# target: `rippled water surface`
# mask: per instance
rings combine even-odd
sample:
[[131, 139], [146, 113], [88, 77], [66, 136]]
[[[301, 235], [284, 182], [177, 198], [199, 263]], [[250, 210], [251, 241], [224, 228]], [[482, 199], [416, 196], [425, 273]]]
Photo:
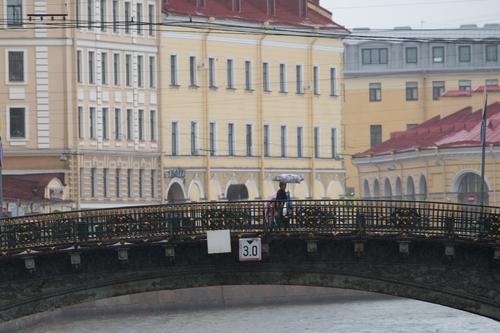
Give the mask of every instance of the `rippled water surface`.
[[262, 306], [226, 309], [203, 310], [180, 312], [167, 312], [150, 314], [110, 316], [79, 320], [69, 323], [32, 329], [28, 332], [51, 333], [129, 333], [144, 332], [167, 333], [171, 332], [194, 333], [254, 333], [333, 332], [447, 332], [459, 333], [464, 332], [500, 333], [500, 323], [486, 318], [444, 307], [427, 303], [403, 299], [383, 299], [381, 300], [368, 300], [337, 303]]

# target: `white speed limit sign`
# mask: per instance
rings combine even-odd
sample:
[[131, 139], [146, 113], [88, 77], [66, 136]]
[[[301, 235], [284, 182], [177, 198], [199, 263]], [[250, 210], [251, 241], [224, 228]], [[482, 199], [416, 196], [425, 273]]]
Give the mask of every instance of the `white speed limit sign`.
[[239, 261], [261, 261], [261, 238], [243, 238], [239, 240]]

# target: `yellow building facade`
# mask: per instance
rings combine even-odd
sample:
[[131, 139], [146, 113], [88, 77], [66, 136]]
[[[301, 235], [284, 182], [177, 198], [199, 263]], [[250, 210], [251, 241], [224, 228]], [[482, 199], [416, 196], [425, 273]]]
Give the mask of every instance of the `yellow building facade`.
[[295, 33], [275, 34], [270, 22], [241, 24], [230, 20], [200, 17], [191, 19], [196, 28], [168, 26], [169, 21], [182, 21], [186, 17], [167, 15], [166, 27], [161, 36], [163, 85], [161, 131], [168, 134], [162, 137], [162, 164], [165, 170], [165, 196], [167, 200], [211, 200], [264, 199], [277, 192], [277, 184], [272, 178], [281, 173], [294, 173], [304, 176], [304, 183], [289, 186], [293, 198], [337, 198], [344, 194], [344, 175], [343, 164], [338, 158], [342, 148], [341, 112], [343, 103], [338, 77], [343, 70], [343, 47], [341, 39], [321, 38], [317, 28], [305, 27], [295, 28]]
[[[441, 96], [448, 91], [472, 91], [484, 85], [498, 86], [500, 74], [499, 44], [466, 43], [466, 39], [485, 39], [500, 36], [500, 27], [492, 24], [484, 27], [463, 26], [459, 29], [428, 31], [416, 31], [403, 27], [393, 30], [376, 31], [364, 30], [353, 30], [354, 35], [386, 37], [386, 41], [347, 41], [344, 61], [345, 65], [344, 81], [345, 85], [345, 105], [343, 117], [345, 132], [346, 187], [358, 196], [363, 196], [362, 180], [351, 160], [351, 156], [368, 149], [390, 138], [391, 133], [413, 127], [435, 116], [451, 113], [468, 106], [479, 107], [479, 103], [468, 97], [448, 99]], [[431, 42], [437, 38], [463, 38], [464, 42], [447, 43]], [[405, 38], [426, 39], [430, 42], [392, 41], [394, 37]]]

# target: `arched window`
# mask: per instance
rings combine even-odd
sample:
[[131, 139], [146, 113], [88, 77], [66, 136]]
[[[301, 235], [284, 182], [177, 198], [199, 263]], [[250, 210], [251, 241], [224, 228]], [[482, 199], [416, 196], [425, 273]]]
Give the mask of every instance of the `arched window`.
[[234, 185], [230, 185], [228, 188], [226, 197], [228, 201], [248, 200], [249, 196], [248, 190], [245, 184], [234, 184]]
[[368, 180], [365, 179], [364, 182], [363, 197], [369, 199], [371, 197], [370, 194], [370, 189]]
[[392, 187], [389, 179], [387, 178], [386, 177], [384, 184], [384, 198], [388, 200], [392, 199]]
[[[476, 204], [480, 204], [481, 196], [481, 183], [482, 181], [480, 176], [474, 173], [470, 172], [463, 175], [459, 178], [458, 191], [458, 203]], [[484, 203], [486, 206], [489, 202], [488, 187], [486, 183], [484, 183], [484, 189], [483, 193], [484, 199]]]
[[408, 200], [415, 201], [416, 199], [415, 194], [415, 190], [413, 178], [410, 175], [407, 179], [406, 192], [406, 199]]
[[395, 190], [395, 194], [394, 199], [398, 200], [402, 200], [403, 199], [402, 192], [402, 186], [401, 179], [398, 177], [396, 181]]
[[419, 186], [418, 199], [422, 201], [427, 200], [427, 184], [426, 179], [424, 175], [421, 175], [419, 182]]
[[376, 179], [374, 180], [373, 189], [373, 198], [378, 199], [380, 198], [380, 187], [378, 179]]
[[180, 202], [185, 201], [184, 193], [182, 187], [177, 183], [173, 183], [170, 187], [168, 191], [167, 198], [168, 202]]

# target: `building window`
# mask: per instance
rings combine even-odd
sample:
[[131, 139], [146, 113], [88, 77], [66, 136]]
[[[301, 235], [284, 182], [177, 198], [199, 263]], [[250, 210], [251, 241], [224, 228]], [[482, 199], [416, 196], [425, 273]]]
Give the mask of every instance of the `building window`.
[[133, 133], [132, 129], [133, 125], [133, 110], [131, 109], [127, 109], [126, 127], [127, 135], [127, 140], [131, 141], [132, 139], [133, 141]]
[[498, 79], [489, 79], [485, 80], [485, 86], [487, 87], [498, 86]]
[[215, 58], [209, 58], [208, 61], [209, 67], [208, 65], [209, 77], [209, 87], [212, 88], [216, 88], [215, 66]]
[[367, 49], [362, 49], [362, 64], [364, 65], [379, 64], [388, 64], [388, 49], [386, 48], [371, 48]]
[[337, 96], [336, 79], [336, 68], [330, 68], [330, 95], [333, 96]]
[[121, 169], [117, 168], [115, 172], [115, 188], [116, 196], [118, 199], [121, 195], [121, 186], [120, 188], [121, 182]]
[[287, 91], [287, 84], [286, 79], [287, 81], [286, 68], [286, 64], [280, 64], [280, 93], [286, 93]]
[[144, 85], [144, 65], [143, 56], [137, 56], [137, 77], [138, 87], [142, 88]]
[[106, 31], [106, 0], [100, 0], [100, 30], [102, 31]]
[[118, 32], [118, 24], [119, 8], [119, 4], [118, 0], [113, 0], [112, 7], [112, 16], [113, 22], [112, 24], [113, 28], [113, 32], [116, 33]]
[[314, 154], [316, 158], [319, 158], [320, 156], [320, 129], [319, 127], [315, 127], [314, 130]]
[[274, 16], [275, 14], [275, 0], [267, 0], [267, 12], [268, 16]]
[[192, 87], [196, 87], [197, 85], [197, 61], [195, 56], [190, 56], [189, 61], [190, 67], [189, 78], [190, 86]]
[[132, 196], [132, 188], [133, 178], [132, 180], [133, 174], [133, 170], [131, 169], [127, 169], [127, 195], [130, 199]]
[[108, 197], [109, 195], [109, 169], [105, 168], [103, 170], [103, 195], [104, 197]]
[[81, 199], [84, 195], [84, 186], [85, 182], [84, 177], [84, 170], [85, 169], [81, 168], [79, 170], [79, 195]]
[[121, 140], [121, 118], [121, 109], [117, 108], [115, 108], [115, 116], [114, 120], [115, 126], [115, 140], [119, 141], [120, 140]]
[[281, 126], [280, 134], [281, 152], [281, 157], [286, 157], [287, 155], [287, 127], [284, 125]]
[[138, 111], [138, 129], [139, 141], [143, 141], [145, 140], [144, 129], [144, 110], [140, 109]]
[[230, 89], [234, 89], [234, 68], [233, 63], [234, 63], [233, 59], [227, 59], [227, 88]]
[[131, 55], [127, 54], [125, 57], [125, 67], [126, 73], [125, 71], [126, 77], [126, 85], [127, 87], [131, 87], [131, 72], [132, 70], [131, 65], [132, 67]]
[[471, 80], [459, 80], [459, 90], [462, 91], [471, 91]]
[[382, 141], [382, 125], [370, 125], [370, 146], [371, 148], [381, 143]]
[[470, 63], [471, 61], [471, 47], [469, 46], [459, 46], [458, 52], [459, 54], [459, 62], [464, 63]]
[[433, 47], [432, 48], [432, 57], [433, 63], [444, 63], [444, 47], [438, 46], [440, 47], [437, 46]]
[[405, 48], [406, 64], [417, 64], [418, 62], [418, 48], [416, 47], [407, 47], [409, 48]]
[[234, 125], [233, 123], [229, 123], [228, 126], [228, 153], [230, 156], [234, 156], [235, 153], [234, 148]]
[[252, 90], [252, 73], [251, 62], [249, 61], [245, 61], [245, 89], [248, 90]]
[[234, 0], [232, 1], [233, 5], [233, 11], [236, 12], [240, 12], [241, 10], [241, 0]]
[[252, 136], [252, 126], [251, 124], [247, 124], [246, 127], [246, 155], [248, 156], [252, 156], [252, 147], [253, 143]]
[[154, 198], [157, 196], [157, 174], [156, 170], [151, 170], [151, 181], [150, 179], [151, 185], [151, 197]]
[[417, 124], [411, 123], [406, 125], [406, 129], [409, 130], [417, 127], [419, 125]]
[[171, 134], [172, 136], [171, 141], [171, 145], [172, 155], [174, 156], [178, 155], [178, 123], [176, 122], [172, 122], [171, 127]]
[[498, 46], [496, 45], [486, 45], [486, 51], [485, 49], [486, 57], [486, 61], [489, 62], [497, 62], [498, 60]]
[[154, 5], [150, 4], [148, 6], [148, 10], [149, 32], [149, 36], [154, 36], [155, 34], [154, 28], [155, 18], [155, 14]]
[[149, 56], [149, 88], [155, 88], [156, 86], [156, 74], [155, 76], [156, 70], [156, 60], [154, 56]]
[[150, 110], [150, 132], [151, 140], [152, 142], [156, 142], [158, 138], [157, 137], [157, 117], [156, 110]]
[[418, 100], [418, 82], [406, 82], [406, 100], [409, 101], [414, 101]]
[[265, 157], [269, 157], [270, 155], [270, 125], [266, 125], [268, 124], [264, 125], [264, 138], [263, 142], [264, 146], [264, 155]]
[[81, 28], [81, 1], [83, 0], [76, 0], [75, 3], [75, 16], [76, 26], [77, 28]]
[[300, 5], [299, 9], [300, 13], [300, 17], [306, 17], [307, 13], [307, 7], [308, 1], [306, 0], [300, 0], [299, 7]]
[[26, 139], [26, 109], [23, 107], [9, 107], [9, 139]]
[[143, 33], [142, 25], [143, 17], [142, 19], [143, 13], [143, 8], [141, 3], [137, 3], [136, 6], [136, 30], [138, 35], [142, 35]]
[[108, 125], [109, 127], [109, 109], [107, 108], [102, 108], [102, 130], [103, 140], [109, 140]]
[[320, 95], [320, 88], [319, 83], [320, 85], [319, 78], [319, 68], [318, 66], [314, 66], [313, 69], [313, 90], [315, 95]]
[[370, 83], [369, 86], [369, 101], [372, 102], [376, 102], [381, 101], [381, 83]]
[[297, 157], [302, 158], [303, 156], [303, 127], [297, 127]]
[[113, 68], [114, 75], [113, 77], [115, 87], [120, 85], [120, 55], [119, 53], [115, 53], [113, 56]]
[[298, 94], [302, 94], [304, 93], [303, 76], [302, 65], [296, 65], [296, 93]]
[[269, 92], [270, 90], [270, 85], [269, 76], [270, 78], [269, 71], [269, 64], [268, 62], [264, 62], [263, 65], [263, 89], [265, 92]]
[[125, 33], [130, 34], [131, 15], [131, 6], [130, 2], [125, 2], [124, 10], [125, 26]]
[[191, 121], [191, 130], [190, 134], [191, 142], [191, 155], [196, 156], [194, 155], [198, 155], [198, 126], [197, 122], [193, 121]]
[[175, 55], [171, 54], [170, 57], [170, 82], [171, 86], [177, 86], [178, 84], [177, 62], [177, 55]]
[[87, 0], [87, 22], [88, 28], [89, 30], [93, 30], [93, 21], [94, 5], [93, 0]]
[[144, 194], [144, 169], [140, 169], [139, 172], [139, 197], [142, 198], [143, 198]]
[[90, 107], [89, 110], [89, 116], [90, 134], [90, 139], [95, 140], [96, 138], [96, 116], [95, 107]]
[[22, 15], [23, 17], [22, 2], [24, 0], [7, 0], [7, 26], [10, 27], [18, 27], [22, 26]]
[[103, 52], [101, 54], [101, 81], [103, 85], [104, 85], [108, 84], [107, 75], [107, 53]]
[[212, 122], [210, 124], [210, 132], [209, 136], [210, 146], [210, 154], [211, 156], [215, 156], [216, 154], [216, 123]]
[[78, 83], [82, 83], [82, 52], [81, 50], [77, 50], [77, 81]]
[[9, 83], [20, 83], [25, 82], [25, 71], [24, 67], [25, 67], [24, 63], [25, 51], [8, 51], [8, 75]]
[[337, 132], [336, 128], [331, 128], [331, 156], [333, 159], [337, 158]]
[[91, 197], [96, 197], [96, 189], [97, 185], [96, 172], [96, 168], [91, 168]]
[[88, 83], [90, 84], [94, 84], [95, 82], [95, 77], [94, 58], [94, 53], [93, 51], [89, 51], [88, 54]]
[[83, 108], [82, 106], [78, 106], [78, 137], [79, 139], [83, 139], [84, 137], [84, 119]]
[[433, 100], [439, 100], [439, 99], [443, 94], [445, 91], [445, 82], [443, 81], [434, 81], [432, 82], [433, 88]]

